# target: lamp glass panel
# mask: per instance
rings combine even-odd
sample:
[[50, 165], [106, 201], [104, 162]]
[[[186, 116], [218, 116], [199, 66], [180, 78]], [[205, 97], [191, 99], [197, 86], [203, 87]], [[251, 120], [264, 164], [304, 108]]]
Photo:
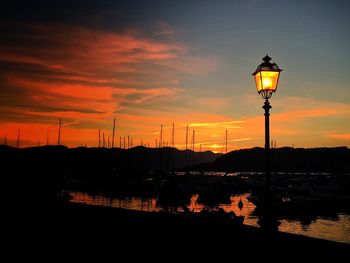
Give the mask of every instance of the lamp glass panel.
[[278, 71], [259, 71], [255, 76], [255, 80], [258, 93], [259, 92], [263, 90], [274, 92], [277, 88], [277, 85], [279, 73]]

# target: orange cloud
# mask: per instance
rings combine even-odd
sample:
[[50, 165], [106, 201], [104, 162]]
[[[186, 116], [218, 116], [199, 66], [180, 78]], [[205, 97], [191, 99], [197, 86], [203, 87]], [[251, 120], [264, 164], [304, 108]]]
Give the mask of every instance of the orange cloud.
[[[146, 38], [135, 31], [126, 31], [122, 33], [88, 29], [83, 27], [59, 25], [61, 24], [40, 25], [19, 24], [14, 26], [20, 28], [19, 33], [8, 33], [6, 42], [0, 41], [0, 61], [8, 66], [0, 69], [0, 84], [4, 87], [0, 101], [0, 121], [7, 124], [3, 126], [6, 133], [13, 135], [20, 125], [24, 130], [28, 129], [28, 133], [23, 133], [32, 136], [32, 143], [36, 144], [36, 134], [41, 128], [36, 125], [57, 122], [58, 118], [63, 118], [64, 122], [74, 124], [74, 129], [67, 133], [73, 135], [66, 141], [73, 145], [75, 133], [77, 141], [88, 136], [91, 130], [95, 130], [99, 128], [110, 127], [110, 121], [116, 113], [126, 117], [128, 112], [132, 119], [138, 119], [134, 111], [148, 112], [147, 107], [151, 108], [164, 98], [169, 97], [173, 99], [185, 90], [179, 87], [180, 83], [178, 72], [188, 72], [188, 63], [195, 65], [199, 63], [203, 67], [214, 68], [209, 61], [191, 56], [187, 47], [181, 43]], [[157, 26], [162, 29], [162, 35], [168, 36], [173, 33], [170, 26], [163, 24]], [[161, 123], [160, 119], [147, 118], [145, 126], [151, 123]], [[140, 127], [129, 120], [130, 124], [125, 125], [132, 129], [127, 133], [133, 133], [132, 127]], [[86, 131], [87, 135], [81, 136], [77, 134]], [[157, 109], [155, 115], [159, 115], [162, 109]], [[90, 144], [96, 139], [83, 141]], [[21, 29], [25, 29], [25, 33], [21, 35]]]
[[[190, 148], [192, 144], [192, 138], [193, 130], [195, 130], [195, 149], [198, 151], [201, 145], [201, 150], [203, 151], [212, 149], [212, 145], [223, 145], [225, 133], [225, 129], [228, 129], [228, 146], [229, 150], [240, 148], [240, 146], [244, 145], [244, 141], [249, 141], [251, 138], [243, 138], [240, 134], [236, 132], [237, 128], [232, 128], [232, 126], [238, 124], [242, 125], [244, 121], [232, 121], [226, 116], [225, 116], [202, 112], [192, 112], [188, 114], [184, 114], [181, 112], [172, 113], [171, 118], [168, 112], [158, 112], [157, 115], [150, 114], [138, 115], [127, 114], [125, 113], [118, 114], [117, 118], [118, 134], [123, 137], [130, 135], [138, 144], [142, 140], [154, 147], [156, 139], [159, 143], [160, 137], [160, 124], [163, 124], [163, 140], [165, 145], [171, 141], [172, 131], [172, 122], [175, 122], [175, 146], [181, 149], [185, 149], [186, 145], [186, 128], [189, 124], [188, 142], [187, 147]], [[205, 119], [209, 121], [206, 123], [199, 123], [198, 121]], [[222, 120], [219, 122], [215, 122], [212, 120]]]
[[[17, 128], [21, 129], [22, 145], [36, 145], [38, 140], [45, 141], [48, 132], [54, 134], [59, 117], [63, 119], [62, 143], [72, 146], [84, 145], [97, 146], [97, 129], [110, 136], [113, 116], [117, 116], [117, 137], [133, 137], [135, 146], [142, 141], [155, 147], [155, 139], [159, 140], [160, 124], [163, 124], [163, 142], [170, 142], [172, 122], [175, 122], [175, 145], [180, 148], [185, 148], [186, 134], [186, 125], [190, 126], [188, 145], [191, 141], [192, 131], [195, 130], [195, 142], [196, 150], [202, 144], [202, 150], [211, 149], [220, 149], [223, 145], [226, 128], [229, 134], [228, 138], [229, 150], [250, 147], [264, 144], [264, 123], [263, 112], [260, 105], [254, 115], [244, 115], [242, 107], [255, 107], [259, 99], [255, 96], [221, 96], [196, 92], [182, 86], [182, 80], [187, 78], [189, 74], [206, 74], [218, 69], [218, 64], [215, 58], [193, 56], [189, 47], [176, 41], [160, 40], [162, 36], [174, 36], [174, 30], [166, 25], [160, 24], [159, 39], [149, 39], [134, 31], [112, 32], [53, 24], [55, 25], [22, 25], [28, 32], [22, 36], [16, 35], [9, 35], [6, 43], [0, 40], [0, 62], [6, 66], [0, 69], [0, 83], [1, 87], [0, 108], [1, 136], [7, 135], [12, 141], [16, 138]], [[290, 145], [296, 143], [308, 146], [336, 142], [348, 142], [350, 104], [305, 98], [277, 97], [272, 100], [271, 121], [271, 139], [277, 140], [280, 145]], [[326, 132], [330, 122], [335, 132]], [[234, 105], [234, 118], [230, 105]]]
[[[278, 146], [290, 146], [294, 145], [300, 147], [330, 146], [343, 145], [349, 145], [346, 135], [350, 128], [350, 105], [345, 103], [327, 101], [323, 100], [289, 97], [281, 98], [277, 98], [271, 101], [272, 107], [270, 118], [270, 134], [271, 140], [277, 140]], [[262, 108], [259, 116], [250, 117], [245, 119], [244, 127], [240, 132], [245, 133], [252, 138], [251, 142], [261, 146], [264, 146], [264, 122], [263, 111]], [[343, 132], [335, 133], [336, 132], [328, 133], [330, 127]]]
[[350, 115], [350, 105], [344, 103], [327, 101], [323, 100], [319, 100], [307, 98], [287, 97], [277, 102], [277, 105], [274, 104], [274, 108], [278, 107], [284, 111], [280, 113], [274, 114], [274, 118], [279, 120], [313, 118], [318, 117], [335, 116]]
[[350, 133], [329, 133], [331, 134], [327, 134], [323, 136], [328, 137], [334, 139], [342, 140], [346, 141], [350, 141]]
[[242, 127], [238, 125], [241, 124], [242, 124], [246, 121], [224, 121], [220, 122], [212, 122], [194, 123], [190, 123], [189, 126], [192, 127], [220, 127], [224, 129], [227, 128], [231, 128], [229, 129], [236, 128], [240, 128]]

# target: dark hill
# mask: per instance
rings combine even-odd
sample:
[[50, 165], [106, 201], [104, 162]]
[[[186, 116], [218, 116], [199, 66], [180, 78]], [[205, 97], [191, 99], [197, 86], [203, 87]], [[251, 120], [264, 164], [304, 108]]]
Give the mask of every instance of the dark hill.
[[[282, 148], [271, 149], [271, 165], [272, 171], [289, 172], [350, 172], [350, 150], [346, 147], [322, 148], [296, 148], [284, 147]], [[265, 149], [256, 147], [258, 148], [245, 149], [233, 151], [220, 157], [212, 164], [205, 167], [208, 170], [213, 170], [222, 171], [226, 170], [231, 171], [264, 171], [264, 163]]]
[[104, 169], [113, 168], [118, 170], [131, 171], [169, 170], [173, 168], [177, 169], [200, 164], [201, 163], [211, 163], [221, 155], [208, 151], [199, 153], [188, 150], [180, 150], [168, 147], [161, 148], [154, 148], [136, 147], [128, 149], [112, 148], [114, 149], [100, 148], [88, 148], [84, 147], [72, 148], [68, 148], [64, 146], [47, 146], [19, 149], [6, 146], [0, 146], [0, 156], [5, 168], [15, 169], [23, 167], [40, 169], [46, 167], [53, 171], [57, 167], [64, 169], [81, 168], [82, 170], [93, 169]]

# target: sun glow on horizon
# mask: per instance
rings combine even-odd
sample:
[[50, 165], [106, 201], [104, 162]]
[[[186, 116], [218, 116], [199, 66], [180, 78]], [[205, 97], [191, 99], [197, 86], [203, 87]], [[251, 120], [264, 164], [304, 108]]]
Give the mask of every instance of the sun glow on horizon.
[[[84, 146], [95, 147], [99, 144], [97, 136], [105, 137], [106, 145], [111, 141], [113, 116], [117, 117], [114, 146], [124, 147], [129, 137], [129, 146], [145, 145], [156, 148], [161, 139], [163, 146], [171, 146], [172, 123], [175, 122], [175, 148], [186, 149], [186, 128], [188, 125], [187, 149], [193, 148], [192, 135], [195, 130], [194, 143], [195, 151], [213, 150], [221, 153], [225, 140], [225, 131], [228, 130], [228, 150], [264, 145], [264, 124], [261, 99], [255, 94], [254, 85], [270, 87], [277, 81], [277, 74], [264, 72], [256, 75], [255, 80], [246, 75], [260, 58], [249, 54], [239, 67], [233, 62], [242, 55], [224, 56], [214, 51], [221, 49], [215, 46], [210, 53], [199, 52], [195, 43], [186, 38], [181, 38], [177, 27], [166, 23], [153, 28], [138, 28], [127, 30], [113, 30], [107, 27], [93, 27], [83, 24], [28, 22], [9, 23], [0, 25], [1, 29], [12, 28], [3, 32], [7, 35], [0, 42], [0, 84], [1, 88], [0, 105], [0, 143], [17, 146], [19, 128], [19, 147], [25, 147], [57, 143], [58, 119], [63, 119], [61, 143], [70, 147]], [[295, 145], [307, 147], [328, 146], [350, 146], [350, 103], [344, 99], [348, 94], [346, 83], [332, 82], [339, 100], [324, 96], [323, 85], [312, 74], [298, 83], [304, 89], [298, 93], [291, 73], [280, 82], [281, 90], [271, 101], [271, 138], [279, 145]], [[280, 53], [275, 60], [291, 68], [292, 61]], [[318, 97], [312, 97], [312, 90], [317, 90]], [[163, 127], [162, 140], [159, 133], [161, 123]], [[227, 76], [227, 70], [234, 74], [234, 78]], [[307, 98], [304, 90], [308, 90]]]

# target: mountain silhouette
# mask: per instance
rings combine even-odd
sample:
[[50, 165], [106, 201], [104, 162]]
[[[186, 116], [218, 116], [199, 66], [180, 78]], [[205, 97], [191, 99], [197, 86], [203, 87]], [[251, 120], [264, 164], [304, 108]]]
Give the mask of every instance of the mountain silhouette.
[[[320, 148], [311, 148], [307, 149], [303, 148], [298, 148], [285, 147], [281, 148], [271, 149], [271, 167], [272, 171], [285, 172], [350, 172], [350, 149], [346, 147]], [[199, 167], [204, 170], [221, 171], [227, 170], [234, 172], [244, 171], [259, 172], [264, 172], [265, 153], [265, 149], [257, 147], [256, 148], [236, 150], [217, 158], [212, 164], [206, 164]]]

